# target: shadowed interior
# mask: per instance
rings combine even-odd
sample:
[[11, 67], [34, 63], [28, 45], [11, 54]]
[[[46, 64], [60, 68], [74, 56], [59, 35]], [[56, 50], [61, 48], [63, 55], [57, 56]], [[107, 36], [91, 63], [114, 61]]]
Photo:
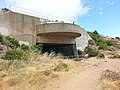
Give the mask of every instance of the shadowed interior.
[[76, 51], [76, 45], [74, 44], [43, 44], [43, 48], [42, 52], [45, 53], [45, 52], [52, 53], [50, 52], [60, 53], [65, 56], [67, 57], [71, 57], [72, 58], [77, 56], [77, 51], [76, 53], [77, 49]]

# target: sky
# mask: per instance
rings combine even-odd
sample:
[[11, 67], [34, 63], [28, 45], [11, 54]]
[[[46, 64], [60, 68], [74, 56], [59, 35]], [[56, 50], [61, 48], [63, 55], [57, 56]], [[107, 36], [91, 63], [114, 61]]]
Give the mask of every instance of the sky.
[[55, 20], [69, 21], [74, 22], [79, 25], [87, 31], [92, 31], [96, 30], [101, 34], [105, 35], [106, 36], [119, 36], [120, 38], [120, 0], [0, 0], [0, 9], [5, 7], [9, 8], [14, 11], [30, 14], [34, 15], [38, 15], [38, 16], [50, 19]]

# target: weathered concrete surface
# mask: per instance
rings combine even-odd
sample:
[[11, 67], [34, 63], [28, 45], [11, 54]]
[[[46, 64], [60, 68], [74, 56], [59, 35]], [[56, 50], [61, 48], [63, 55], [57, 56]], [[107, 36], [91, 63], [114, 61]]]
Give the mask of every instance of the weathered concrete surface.
[[23, 14], [10, 11], [3, 13], [0, 14], [0, 32], [4, 35], [9, 35], [15, 38], [21, 42], [19, 43], [24, 43], [28, 45], [35, 45], [36, 43], [40, 43], [47, 44], [45, 43], [54, 44], [67, 44], [76, 45], [77, 47], [77, 49], [84, 50], [84, 49], [88, 44], [88, 40], [91, 39], [87, 32], [82, 28], [79, 26], [75, 24], [65, 23], [47, 23], [45, 19], [45, 21], [39, 21], [42, 19], [33, 16], [25, 15]]
[[76, 37], [80, 36], [80, 32], [81, 34], [80, 30], [81, 30], [80, 26], [76, 25], [77, 24], [63, 23], [47, 23], [45, 24], [41, 24], [37, 25], [37, 34], [39, 34], [40, 32], [40, 34], [44, 33], [57, 32], [57, 33], [64, 32], [70, 32], [73, 33], [71, 32], [76, 33], [79, 35]]
[[20, 41], [29, 42], [30, 45], [32, 45], [36, 44], [36, 24], [40, 23], [39, 22], [39, 18], [34, 17], [22, 14], [9, 11], [10, 12], [7, 12], [2, 15], [0, 15], [0, 31], [2, 31], [13, 37]]
[[84, 50], [87, 45], [88, 47], [88, 40], [92, 39], [87, 32], [83, 29], [81, 29], [81, 37], [79, 37], [75, 39], [76, 43], [77, 50], [78, 49], [83, 51]]
[[37, 25], [37, 32], [36, 30], [37, 34], [37, 42], [40, 43], [40, 42], [43, 43], [49, 43], [64, 44], [75, 44], [76, 42], [75, 43], [75, 38], [79, 37], [80, 35], [81, 37], [81, 32], [80, 34], [81, 30], [80, 32], [81, 28], [77, 25], [68, 23], [49, 23], [45, 24], [41, 24]]

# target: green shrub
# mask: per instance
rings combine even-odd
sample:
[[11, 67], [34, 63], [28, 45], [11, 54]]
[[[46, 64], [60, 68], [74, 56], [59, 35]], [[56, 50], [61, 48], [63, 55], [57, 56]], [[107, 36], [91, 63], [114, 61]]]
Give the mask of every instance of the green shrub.
[[106, 40], [106, 44], [109, 46], [114, 46], [116, 44], [112, 41], [108, 40]]
[[43, 45], [41, 44], [39, 44], [31, 47], [32, 51], [36, 52], [37, 53], [41, 53], [43, 48]]
[[78, 51], [78, 55], [82, 55], [83, 51], [79, 50]]
[[107, 44], [105, 42], [100, 42], [98, 45], [100, 50], [101, 49], [106, 50], [107, 48]]
[[15, 39], [10, 37], [11, 36], [8, 36], [4, 37], [4, 44], [5, 44], [13, 49], [15, 49], [19, 47], [20, 46], [19, 42]]
[[21, 49], [25, 51], [28, 50], [29, 50], [29, 46], [24, 44], [22, 44], [21, 47]]
[[100, 42], [104, 42], [106, 41], [102, 38], [96, 38], [96, 43], [99, 44]]
[[0, 34], [0, 42], [3, 42], [3, 35]]
[[22, 50], [12, 50], [5, 53], [7, 54], [4, 55], [4, 59], [9, 60], [20, 60], [25, 59], [26, 61], [27, 57], [26, 53]]
[[98, 55], [99, 53], [99, 51], [95, 50], [90, 50], [89, 52], [88, 50], [88, 54], [90, 57], [94, 57]]
[[100, 37], [99, 33], [95, 30], [94, 32], [88, 32], [92, 39], [96, 42], [99, 37], [100, 39]]
[[86, 51], [84, 52], [88, 54], [89, 51], [94, 50], [90, 47], [87, 47]]

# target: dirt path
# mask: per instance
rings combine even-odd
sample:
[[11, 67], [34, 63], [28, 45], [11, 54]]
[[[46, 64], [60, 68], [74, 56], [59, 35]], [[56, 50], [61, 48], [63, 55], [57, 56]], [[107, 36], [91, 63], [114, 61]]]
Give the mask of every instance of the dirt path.
[[81, 62], [79, 67], [78, 67], [74, 70], [70, 72], [65, 75], [54, 81], [49, 83], [44, 90], [100, 90], [100, 78], [103, 71], [107, 69], [111, 70], [115, 70], [114, 71], [119, 69], [120, 71], [120, 60], [113, 60], [105, 59], [103, 60], [94, 59], [90, 60], [84, 61]]

